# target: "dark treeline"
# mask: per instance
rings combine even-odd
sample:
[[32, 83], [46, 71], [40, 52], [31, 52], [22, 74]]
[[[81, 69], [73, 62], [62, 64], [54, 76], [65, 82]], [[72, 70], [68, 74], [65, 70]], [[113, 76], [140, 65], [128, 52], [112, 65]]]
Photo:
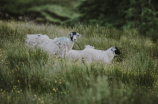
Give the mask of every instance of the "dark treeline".
[[83, 14], [80, 18], [80, 19], [86, 23], [95, 23], [109, 27], [115, 27], [119, 28], [124, 27], [129, 27], [136, 28], [138, 29], [140, 33], [144, 34], [149, 31], [152, 32], [158, 28], [158, 1], [156, 0], [113, 0], [115, 1], [109, 0], [80, 0], [80, 2], [77, 9]]
[[123, 27], [137, 28], [140, 33], [144, 35], [155, 32], [158, 28], [158, 1], [156, 0], [113, 0], [115, 1], [109, 0], [15, 0], [1, 0], [0, 3], [0, 14], [2, 19], [11, 19], [11, 17], [13, 17], [19, 19], [26, 19], [33, 20], [41, 22], [50, 22], [54, 23], [63, 24], [65, 23], [71, 25], [69, 24], [74, 24], [74, 22], [78, 21], [82, 23], [91, 24], [96, 24], [108, 27], [122, 28]]
[[74, 17], [76, 14], [74, 11], [74, 7], [76, 3], [79, 0], [0, 0], [0, 18], [6, 20], [12, 19], [19, 20], [33, 20], [37, 22], [48, 22], [61, 24], [67, 20], [74, 18]]

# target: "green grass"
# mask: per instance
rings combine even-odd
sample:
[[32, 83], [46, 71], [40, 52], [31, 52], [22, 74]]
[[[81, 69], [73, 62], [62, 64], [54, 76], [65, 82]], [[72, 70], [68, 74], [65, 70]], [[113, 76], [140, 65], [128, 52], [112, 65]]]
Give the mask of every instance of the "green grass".
[[[158, 72], [157, 74], [158, 66], [158, 50], [157, 48], [158, 42], [152, 41], [152, 37], [144, 37], [138, 33], [135, 29], [123, 29], [125, 30], [108, 29], [104, 27], [96, 26], [86, 26], [79, 24], [77, 24], [72, 28], [64, 26], [60, 26], [52, 25], [48, 24], [44, 25], [43, 24], [39, 25], [29, 22], [25, 23], [21, 22], [12, 22], [14, 21], [6, 22], [0, 21], [0, 104], [38, 104], [36, 103], [45, 104], [65, 104], [112, 104], [153, 104], [158, 102]], [[105, 65], [101, 63], [93, 63], [89, 65], [82, 63], [70, 61], [56, 57], [52, 57], [48, 55], [42, 51], [37, 49], [30, 49], [24, 45], [24, 41], [26, 34], [38, 34], [36, 33], [47, 34], [51, 38], [59, 37], [64, 36], [71, 31], [76, 31], [82, 35], [77, 41], [72, 49], [80, 50], [84, 49], [84, 46], [88, 44], [94, 45], [96, 49], [105, 50], [113, 46], [117, 46], [121, 50], [121, 55], [115, 57], [112, 61], [110, 65]]]

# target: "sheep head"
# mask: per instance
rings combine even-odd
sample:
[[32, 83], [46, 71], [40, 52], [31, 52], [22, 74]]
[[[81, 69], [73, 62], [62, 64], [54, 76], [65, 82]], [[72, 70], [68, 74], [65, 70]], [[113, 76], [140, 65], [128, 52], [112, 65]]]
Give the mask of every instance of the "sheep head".
[[77, 37], [78, 37], [82, 36], [78, 33], [76, 32], [71, 32], [67, 34], [68, 38], [69, 36], [72, 42], [76, 42], [77, 41]]
[[114, 53], [120, 55], [121, 54], [120, 50], [116, 47], [115, 46], [111, 48], [111, 51], [116, 52]]

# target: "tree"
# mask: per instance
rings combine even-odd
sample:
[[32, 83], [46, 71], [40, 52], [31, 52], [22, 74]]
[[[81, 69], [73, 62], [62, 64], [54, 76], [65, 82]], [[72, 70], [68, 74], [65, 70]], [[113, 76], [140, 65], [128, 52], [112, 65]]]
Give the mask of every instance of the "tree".
[[109, 0], [80, 0], [79, 4], [77, 7], [77, 8], [82, 15], [79, 20], [85, 23], [96, 24], [96, 23], [105, 26], [110, 27], [114, 27], [118, 28], [125, 27], [125, 26], [137, 28], [139, 31], [139, 32], [143, 34], [148, 32], [149, 31], [153, 31], [158, 28], [158, 20], [157, 16], [158, 12], [157, 13], [158, 8], [155, 8], [156, 5], [157, 7], [158, 1], [154, 0], [113, 0], [115, 1]]

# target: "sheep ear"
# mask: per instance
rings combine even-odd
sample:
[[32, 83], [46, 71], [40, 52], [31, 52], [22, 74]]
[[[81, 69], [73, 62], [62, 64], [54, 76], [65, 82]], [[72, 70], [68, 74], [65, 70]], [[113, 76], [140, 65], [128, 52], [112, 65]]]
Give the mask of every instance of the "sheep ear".
[[71, 37], [72, 35], [72, 33], [71, 32], [67, 34], [67, 37]]
[[78, 32], [77, 35], [79, 38], [81, 36]]
[[113, 48], [112, 46], [111, 51], [115, 52], [116, 48], [114, 46]]

